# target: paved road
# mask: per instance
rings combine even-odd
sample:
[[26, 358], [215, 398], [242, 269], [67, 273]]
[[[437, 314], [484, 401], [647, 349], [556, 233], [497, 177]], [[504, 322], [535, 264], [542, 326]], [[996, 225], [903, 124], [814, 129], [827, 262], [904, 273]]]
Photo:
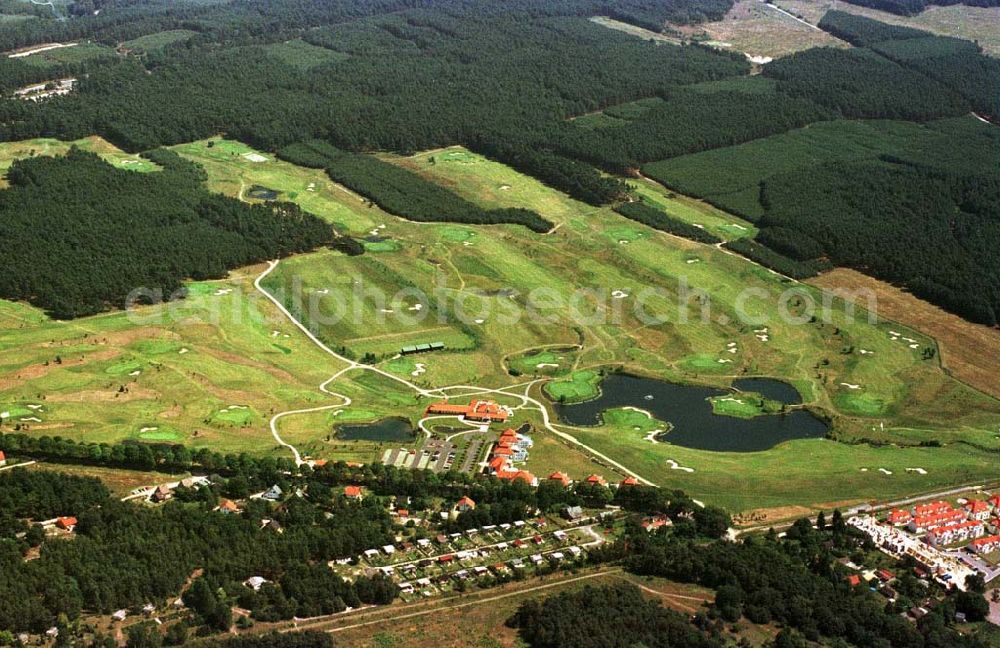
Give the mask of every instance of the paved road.
[[[423, 397], [446, 398], [448, 392], [459, 390], [464, 392], [451, 396], [496, 395], [512, 396], [521, 400], [522, 404], [519, 408], [536, 409], [541, 412], [545, 429], [580, 448], [646, 485], [656, 485], [612, 459], [581, 442], [571, 435], [556, 428], [551, 421], [549, 413], [543, 404], [527, 395], [531, 387], [539, 381], [534, 381], [501, 389], [492, 389], [468, 385], [456, 385], [428, 390], [380, 368], [356, 362], [333, 351], [299, 320], [276, 298], [262, 286], [262, 282], [280, 263], [276, 260], [268, 262], [268, 267], [254, 282], [254, 287], [272, 302], [279, 311], [287, 318], [317, 346], [327, 354], [346, 365], [320, 386], [320, 391], [343, 399], [341, 404], [308, 409], [282, 412], [274, 416], [270, 422], [271, 433], [277, 443], [291, 451], [298, 466], [304, 462], [298, 449], [281, 437], [277, 425], [282, 417], [343, 407], [352, 403], [350, 398], [327, 389], [328, 385], [344, 374], [351, 370], [371, 371], [407, 386]], [[516, 389], [524, 386], [524, 394], [510, 393], [510, 389]]]

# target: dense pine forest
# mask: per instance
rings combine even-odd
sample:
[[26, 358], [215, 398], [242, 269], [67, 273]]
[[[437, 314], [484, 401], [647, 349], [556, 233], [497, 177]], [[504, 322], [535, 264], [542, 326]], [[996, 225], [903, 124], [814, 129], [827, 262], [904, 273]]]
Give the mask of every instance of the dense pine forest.
[[0, 237], [4, 242], [4, 272], [0, 280], [0, 296], [32, 302], [59, 318], [71, 318], [125, 305], [131, 294], [140, 303], [167, 299], [180, 289], [182, 280], [220, 278], [231, 268], [311, 249], [333, 241], [333, 232], [326, 223], [288, 203], [253, 206], [206, 191], [200, 169], [165, 149], [148, 156], [164, 169], [146, 174], [116, 169], [93, 154], [75, 149], [62, 158], [39, 157], [17, 161], [6, 174], [11, 187], [0, 192]]
[[942, 5], [963, 4], [971, 6], [988, 7], [994, 7], [1000, 5], [1000, 0], [944, 0], [848, 0], [851, 4], [880, 10], [904, 16], [913, 16], [919, 14], [932, 5]]
[[[475, 0], [314, 0], [169, 3], [161, 0], [93, 0], [72, 5], [69, 20], [33, 19], [27, 27], [0, 25], [0, 47], [11, 48], [52, 41], [86, 39], [108, 47], [163, 30], [182, 29], [189, 35], [158, 48], [41, 67], [13, 58], [0, 63], [0, 140], [20, 140], [40, 136], [75, 138], [97, 133], [132, 152], [223, 134], [319, 169], [388, 210], [409, 219], [519, 224], [542, 233], [550, 224], [531, 210], [483, 210], [416, 176], [366, 155], [383, 150], [404, 153], [457, 144], [512, 166], [586, 203], [619, 205], [630, 201], [620, 176], [642, 172], [760, 222], [764, 231], [755, 243], [741, 243], [741, 252], [799, 277], [826, 263], [849, 265], [897, 283], [967, 318], [994, 325], [998, 311], [994, 272], [997, 251], [989, 205], [968, 198], [979, 190], [989, 193], [995, 167], [947, 169], [933, 161], [953, 156], [947, 145], [906, 157], [889, 150], [864, 157], [873, 168], [826, 168], [807, 195], [830, 206], [809, 213], [809, 201], [793, 198], [798, 168], [782, 169], [720, 196], [691, 189], [659, 170], [691, 155], [760, 142], [829, 124], [854, 124], [858, 120], [901, 120], [922, 124], [974, 113], [985, 119], [1000, 120], [1000, 61], [983, 55], [974, 43], [831, 11], [819, 26], [854, 45], [854, 49], [813, 49], [772, 61], [751, 77], [751, 65], [741, 54], [697, 45], [658, 45], [589, 21], [600, 14], [660, 32], [666, 24], [717, 20], [732, 4], [724, 0], [514, 0], [501, 4]], [[119, 304], [121, 288], [88, 294], [65, 277], [48, 277], [47, 285], [8, 279], [3, 294], [40, 303], [64, 317]], [[10, 98], [13, 87], [71, 74], [80, 78], [76, 92], [37, 103]], [[242, 259], [260, 258], [245, 248], [232, 259], [186, 260], [189, 276], [206, 276]], [[901, 182], [947, 187], [936, 198], [899, 200]], [[288, 61], [280, 49], [294, 39], [299, 59]], [[833, 164], [839, 142], [832, 141], [819, 157]], [[916, 241], [925, 253], [906, 260], [898, 257]], [[958, 210], [954, 227], [941, 227], [948, 219], [938, 209]], [[863, 182], [869, 201], [858, 205], [855, 181]], [[175, 287], [176, 279], [149, 277], [154, 286]], [[875, 255], [884, 241], [896, 242], [882, 260]], [[283, 241], [284, 250], [305, 249], [304, 241]], [[884, 219], [872, 219], [873, 209], [893, 211]], [[606, 111], [607, 120], [574, 119]], [[22, 248], [30, 257], [42, 242]], [[978, 273], [987, 289], [973, 287]]]

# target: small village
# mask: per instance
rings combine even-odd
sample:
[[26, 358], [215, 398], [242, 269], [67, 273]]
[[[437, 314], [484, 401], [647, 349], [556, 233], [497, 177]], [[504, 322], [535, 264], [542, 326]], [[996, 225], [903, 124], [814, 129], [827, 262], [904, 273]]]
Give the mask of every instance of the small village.
[[[881, 516], [869, 515], [858, 515], [851, 517], [848, 523], [866, 534], [883, 553], [895, 559], [911, 558], [918, 564], [922, 575], [933, 579], [947, 588], [967, 589], [969, 577], [979, 576], [985, 584], [1000, 576], [1000, 494], [994, 493], [984, 499], [960, 498], [954, 503], [942, 500], [919, 503], [910, 508], [896, 508]], [[886, 586], [889, 580], [875, 571], [865, 575], [864, 581], [882, 582]], [[912, 611], [914, 616], [921, 616], [919, 608]]]

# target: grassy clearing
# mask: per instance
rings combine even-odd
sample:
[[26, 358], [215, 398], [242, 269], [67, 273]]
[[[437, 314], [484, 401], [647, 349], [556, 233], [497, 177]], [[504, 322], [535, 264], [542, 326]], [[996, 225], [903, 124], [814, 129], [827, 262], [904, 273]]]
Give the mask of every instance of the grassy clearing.
[[25, 63], [36, 67], [47, 68], [68, 64], [80, 63], [102, 58], [113, 58], [115, 54], [114, 49], [105, 45], [89, 42], [84, 42], [76, 45], [49, 50], [32, 54], [21, 58]]
[[823, 32], [809, 27], [756, 0], [739, 0], [722, 20], [699, 25], [677, 28], [683, 33], [709, 40], [706, 44], [728, 51], [738, 51], [754, 57], [776, 58], [814, 47], [846, 46], [843, 42]]
[[161, 50], [167, 46], [175, 43], [185, 41], [198, 34], [194, 31], [183, 29], [177, 30], [170, 30], [144, 35], [132, 40], [123, 42], [122, 46], [128, 49], [138, 49], [148, 52]]
[[[136, 155], [126, 153], [100, 137], [93, 136], [69, 142], [46, 138], [0, 143], [0, 174], [5, 174], [15, 160], [38, 156], [63, 156], [74, 146], [98, 154], [102, 159], [119, 168], [140, 172], [152, 172], [160, 169], [155, 164]], [[0, 187], [6, 186], [6, 178], [0, 180]]]
[[320, 65], [341, 61], [350, 57], [346, 54], [311, 44], [301, 39], [294, 39], [286, 42], [268, 45], [265, 49], [270, 55], [293, 67], [303, 70], [308, 70]]

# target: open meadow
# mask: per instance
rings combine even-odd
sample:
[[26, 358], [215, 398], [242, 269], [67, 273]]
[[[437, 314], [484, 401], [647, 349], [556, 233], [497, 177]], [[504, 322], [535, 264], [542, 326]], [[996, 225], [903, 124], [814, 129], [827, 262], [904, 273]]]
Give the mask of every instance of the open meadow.
[[[819, 289], [787, 280], [727, 251], [657, 232], [606, 209], [587, 206], [501, 164], [456, 147], [405, 157], [382, 155], [482, 207], [532, 207], [557, 227], [543, 236], [514, 225], [482, 226], [410, 223], [386, 213], [316, 171], [293, 165], [240, 144], [218, 138], [173, 147], [205, 168], [211, 189], [250, 201], [253, 187], [263, 188], [329, 221], [339, 232], [366, 240], [366, 254], [353, 258], [326, 249], [282, 261], [262, 283], [330, 347], [352, 358], [374, 360], [380, 369], [426, 390], [462, 384], [496, 389], [535, 380], [555, 380], [530, 392], [537, 400], [593, 396], [598, 371], [618, 369], [665, 380], [726, 387], [736, 378], [765, 375], [794, 384], [808, 407], [830, 421], [832, 439], [797, 439], [762, 452], [718, 453], [647, 441], [648, 427], [633, 414], [608, 416], [600, 427], [555, 427], [654, 483], [687, 489], [694, 497], [738, 510], [793, 504], [807, 507], [917, 492], [994, 477], [1000, 403], [946, 375], [926, 350], [937, 348], [934, 339], [890, 321], [869, 322], [864, 309], [851, 314], [839, 298], [828, 301], [829, 317], [811, 317], [810, 304], [824, 304]], [[286, 453], [271, 436], [269, 422], [276, 413], [300, 409], [326, 409], [283, 417], [277, 426], [285, 441], [314, 457], [370, 462], [394, 444], [340, 441], [334, 428], [399, 415], [416, 424], [429, 400], [387, 377], [354, 368], [325, 386], [353, 400], [349, 406], [317, 387], [347, 365], [323, 353], [252, 287], [263, 266], [234, 272], [227, 280], [191, 284], [188, 298], [176, 303], [56, 323], [29, 306], [0, 303], [0, 410], [8, 411], [4, 428], [98, 441], [133, 439], [257, 453]], [[516, 411], [513, 424], [533, 423], [536, 444], [526, 466], [539, 475], [562, 469], [578, 480], [593, 471], [618, 480], [621, 472], [545, 428], [539, 411], [529, 408]], [[650, 205], [730, 238], [753, 234], [753, 225], [643, 179], [631, 186]], [[443, 341], [444, 351], [399, 357], [402, 346]]]

